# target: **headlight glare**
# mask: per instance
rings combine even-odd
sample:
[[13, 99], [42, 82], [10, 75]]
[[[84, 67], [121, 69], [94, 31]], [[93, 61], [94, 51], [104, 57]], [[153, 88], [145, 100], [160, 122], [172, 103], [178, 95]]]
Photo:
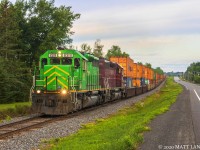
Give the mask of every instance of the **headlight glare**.
[[61, 92], [64, 96], [67, 92], [65, 89], [61, 91]]

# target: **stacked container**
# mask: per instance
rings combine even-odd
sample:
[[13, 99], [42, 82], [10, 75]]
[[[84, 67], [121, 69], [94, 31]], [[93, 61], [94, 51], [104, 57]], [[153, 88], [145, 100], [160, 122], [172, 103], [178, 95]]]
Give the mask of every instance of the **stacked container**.
[[122, 66], [124, 70], [124, 80], [126, 87], [132, 87], [133, 85], [132, 86], [133, 82], [133, 67], [134, 61], [129, 57], [112, 57], [111, 56], [110, 61], [115, 62], [119, 64], [120, 64], [121, 68]]
[[143, 65], [141, 65], [137, 64], [137, 77], [136, 82], [138, 87], [142, 86], [141, 85], [141, 79], [143, 76]]
[[137, 75], [138, 70], [137, 67], [137, 63], [133, 63], [133, 86], [137, 86], [137, 78], [138, 80]]

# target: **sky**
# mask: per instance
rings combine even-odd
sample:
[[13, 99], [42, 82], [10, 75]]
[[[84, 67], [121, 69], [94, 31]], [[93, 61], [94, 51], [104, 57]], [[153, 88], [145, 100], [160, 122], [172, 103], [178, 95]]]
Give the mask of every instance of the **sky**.
[[74, 13], [80, 13], [81, 15], [80, 19], [75, 21], [72, 29], [75, 33], [72, 37], [73, 41], [73, 45], [79, 49], [81, 44], [86, 43], [93, 47], [96, 40], [99, 39], [104, 46], [104, 55], [112, 45], [116, 45], [120, 46], [122, 50], [129, 54], [132, 59], [136, 62], [151, 63], [153, 67], [161, 67], [165, 72], [174, 71], [185, 71], [187, 67], [190, 63], [200, 61], [200, 0], [125, 0], [70, 0], [55, 0], [55, 5], [58, 6], [62, 5], [71, 6]]

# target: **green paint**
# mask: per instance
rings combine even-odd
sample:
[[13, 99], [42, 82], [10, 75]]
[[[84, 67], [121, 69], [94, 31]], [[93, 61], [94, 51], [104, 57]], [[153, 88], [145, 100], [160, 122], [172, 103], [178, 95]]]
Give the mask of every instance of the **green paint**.
[[41, 89], [42, 90], [52, 91], [56, 91], [60, 89], [66, 89], [79, 91], [82, 90], [92, 90], [100, 88], [99, 85], [99, 75], [98, 58], [93, 56], [89, 54], [82, 54], [79, 52], [75, 50], [48, 50], [40, 57], [39, 74], [35, 74], [36, 76], [36, 86], [35, 90]]

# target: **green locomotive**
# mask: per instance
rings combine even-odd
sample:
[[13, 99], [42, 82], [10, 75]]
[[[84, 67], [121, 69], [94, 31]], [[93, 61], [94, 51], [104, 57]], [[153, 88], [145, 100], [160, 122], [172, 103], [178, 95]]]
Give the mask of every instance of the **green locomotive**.
[[99, 89], [101, 88], [99, 84], [99, 58], [93, 56], [89, 54], [83, 54], [75, 50], [47, 50], [40, 58], [39, 69], [35, 69], [34, 78], [32, 98], [32, 109], [39, 113], [60, 115], [61, 114], [66, 114], [70, 112], [74, 111], [102, 102], [102, 98], [99, 94]]
[[[123, 77], [123, 68], [117, 63], [109, 61], [104, 58], [98, 58], [90, 54], [86, 53], [81, 53], [76, 50], [71, 49], [69, 50], [48, 50], [40, 57], [39, 66], [35, 71], [33, 78], [32, 103], [32, 109], [38, 113], [42, 114], [59, 115], [67, 114], [70, 112], [72, 112], [88, 107], [101, 104], [106, 102], [118, 99], [130, 97], [144, 93], [148, 91], [148, 86], [144, 85], [139, 87], [130, 87], [126, 84], [127, 82], [125, 77]], [[164, 79], [163, 78], [151, 88], [149, 90], [151, 90], [159, 85]], [[132, 69], [132, 73], [134, 72]]]

